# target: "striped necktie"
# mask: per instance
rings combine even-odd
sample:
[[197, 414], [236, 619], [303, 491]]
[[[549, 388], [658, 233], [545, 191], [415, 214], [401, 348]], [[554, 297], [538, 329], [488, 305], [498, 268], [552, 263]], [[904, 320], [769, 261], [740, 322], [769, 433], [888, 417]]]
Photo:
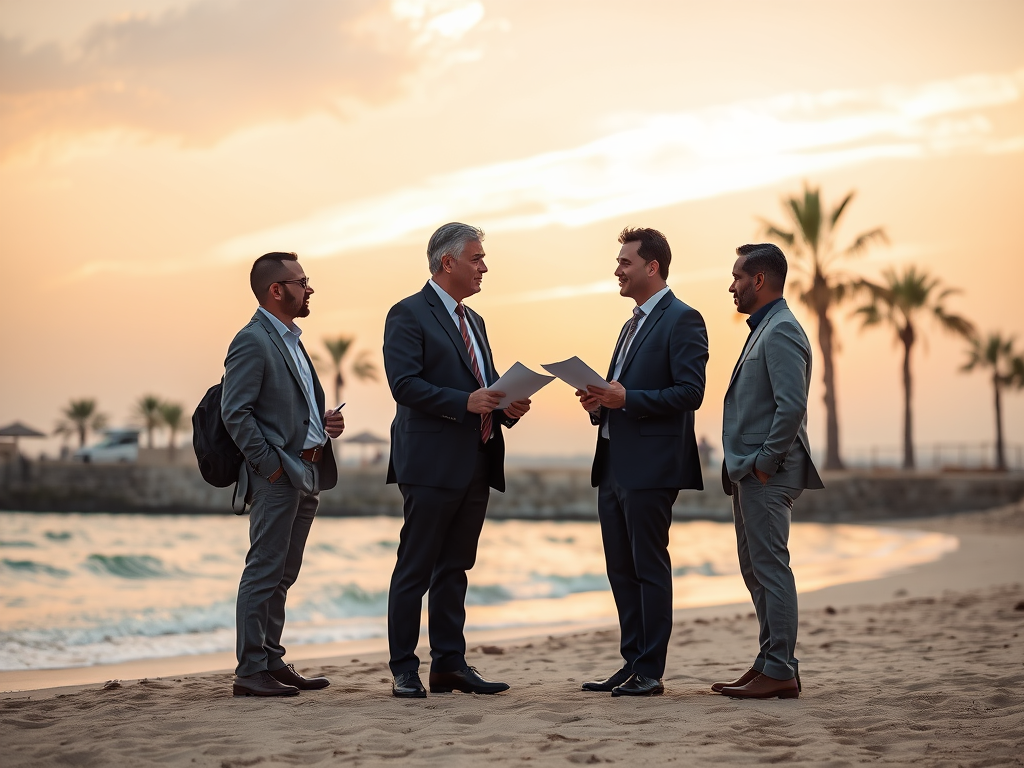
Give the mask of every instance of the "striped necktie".
[[[481, 387], [487, 386], [481, 373], [467, 325], [464, 306], [459, 302], [455, 310], [459, 318], [460, 330], [469, 355], [472, 371]], [[490, 412], [481, 415], [481, 439], [485, 444], [491, 436], [492, 422], [492, 416]]]

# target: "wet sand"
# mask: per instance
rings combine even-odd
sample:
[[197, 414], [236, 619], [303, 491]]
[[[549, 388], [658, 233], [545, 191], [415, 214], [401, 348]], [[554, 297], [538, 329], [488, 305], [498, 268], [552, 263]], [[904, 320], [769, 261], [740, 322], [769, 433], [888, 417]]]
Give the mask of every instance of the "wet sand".
[[802, 595], [799, 655], [804, 690], [798, 700], [736, 701], [710, 692], [711, 681], [736, 678], [748, 667], [756, 647], [757, 628], [748, 603], [678, 611], [662, 696], [644, 700], [580, 692], [580, 682], [609, 674], [619, 667], [618, 630], [602, 629], [562, 636], [476, 641], [468, 659], [488, 678], [509, 681], [512, 690], [491, 698], [453, 693], [408, 702], [391, 697], [386, 654], [352, 646], [324, 648], [335, 655], [297, 661], [300, 672], [328, 674], [332, 687], [290, 699], [232, 698], [229, 671], [183, 676], [174, 669], [196, 668], [197, 659], [158, 660], [100, 669], [118, 682], [72, 686], [74, 670], [0, 674], [0, 689], [25, 688], [27, 682], [51, 687], [0, 694], [0, 734], [5, 766], [201, 765], [207, 766], [379, 764], [476, 766], [486, 761], [554, 765], [573, 763], [720, 765], [776, 763], [1003, 766], [1024, 764], [1024, 504], [986, 512], [890, 524], [957, 535], [961, 548], [938, 561], [874, 581], [842, 585]]

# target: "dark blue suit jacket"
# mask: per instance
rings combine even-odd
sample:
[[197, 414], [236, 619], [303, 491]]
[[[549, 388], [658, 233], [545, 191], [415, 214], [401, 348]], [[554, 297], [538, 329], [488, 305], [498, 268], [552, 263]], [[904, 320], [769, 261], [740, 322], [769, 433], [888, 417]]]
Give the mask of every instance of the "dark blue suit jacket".
[[[709, 354], [706, 328], [701, 313], [678, 300], [670, 290], [645, 320], [631, 344], [618, 379], [626, 390], [626, 401], [623, 409], [605, 410], [591, 417], [597, 424], [606, 412], [609, 429], [608, 467], [617, 483], [625, 489], [665, 488], [704, 489], [694, 430], [694, 412], [702, 403], [705, 386], [705, 368]], [[606, 379], [611, 380], [620, 346], [624, 340], [628, 321], [620, 333]], [[592, 471], [592, 485], [599, 485], [603, 468], [599, 449]]]
[[[391, 308], [386, 319], [383, 350], [386, 373], [396, 405], [396, 415], [391, 428], [391, 449], [387, 482], [447, 488], [466, 488], [472, 480], [480, 437], [480, 415], [467, 412], [468, 395], [479, 388], [462, 335], [434, 288], [428, 282], [421, 291], [399, 302]], [[493, 432], [486, 449], [490, 467], [489, 484], [498, 491], [506, 490], [503, 467], [504, 449], [501, 425], [512, 427], [517, 421], [505, 416], [502, 410], [493, 413]], [[466, 306], [466, 317], [482, 351], [481, 373], [487, 385], [498, 379], [483, 319]]]

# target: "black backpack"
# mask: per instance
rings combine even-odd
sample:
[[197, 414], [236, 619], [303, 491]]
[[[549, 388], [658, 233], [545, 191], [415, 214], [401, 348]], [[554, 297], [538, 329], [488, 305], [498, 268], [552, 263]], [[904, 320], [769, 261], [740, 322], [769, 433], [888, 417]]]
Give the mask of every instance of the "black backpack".
[[225, 428], [221, 415], [221, 405], [223, 384], [223, 380], [208, 390], [197, 407], [192, 417], [193, 433], [193, 444], [201, 474], [205, 481], [214, 487], [227, 487], [237, 482], [243, 456]]

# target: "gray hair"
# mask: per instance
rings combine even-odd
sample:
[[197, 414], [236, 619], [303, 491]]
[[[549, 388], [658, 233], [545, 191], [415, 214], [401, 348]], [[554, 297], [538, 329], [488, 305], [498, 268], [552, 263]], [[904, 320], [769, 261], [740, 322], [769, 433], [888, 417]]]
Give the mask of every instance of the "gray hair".
[[442, 270], [442, 256], [450, 255], [457, 260], [461, 257], [467, 243], [475, 240], [483, 242], [484, 236], [483, 230], [466, 224], [454, 222], [443, 225], [434, 232], [430, 238], [427, 248], [428, 264], [430, 272], [433, 276]]

